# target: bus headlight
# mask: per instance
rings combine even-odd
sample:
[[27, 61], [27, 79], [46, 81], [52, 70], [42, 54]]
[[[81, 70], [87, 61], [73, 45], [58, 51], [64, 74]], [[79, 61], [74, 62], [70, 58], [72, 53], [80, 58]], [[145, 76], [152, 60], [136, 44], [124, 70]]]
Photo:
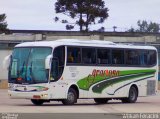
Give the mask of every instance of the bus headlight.
[[47, 98], [48, 96], [48, 94], [43, 94], [41, 95], [43, 98]]
[[48, 97], [48, 94], [45, 94], [44, 97]]

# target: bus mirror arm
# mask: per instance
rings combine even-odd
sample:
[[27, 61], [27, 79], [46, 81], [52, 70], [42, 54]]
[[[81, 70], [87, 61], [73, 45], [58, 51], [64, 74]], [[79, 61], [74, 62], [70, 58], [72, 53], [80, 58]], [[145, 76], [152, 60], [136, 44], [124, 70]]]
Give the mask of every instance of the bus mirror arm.
[[10, 63], [11, 60], [11, 56], [13, 55], [9, 55], [5, 57], [3, 61], [3, 69], [7, 69], [8, 71]]
[[51, 63], [52, 55], [48, 55], [45, 60], [45, 69], [50, 69], [51, 67]]

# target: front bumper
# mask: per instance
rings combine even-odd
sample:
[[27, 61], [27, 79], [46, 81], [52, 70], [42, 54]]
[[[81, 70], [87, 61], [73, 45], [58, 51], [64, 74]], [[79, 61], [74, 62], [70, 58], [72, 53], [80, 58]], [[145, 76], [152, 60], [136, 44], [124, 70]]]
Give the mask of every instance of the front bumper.
[[48, 91], [44, 91], [34, 92], [21, 92], [8, 90], [8, 94], [10, 98], [15, 99], [44, 99], [45, 100], [50, 99], [50, 96]]

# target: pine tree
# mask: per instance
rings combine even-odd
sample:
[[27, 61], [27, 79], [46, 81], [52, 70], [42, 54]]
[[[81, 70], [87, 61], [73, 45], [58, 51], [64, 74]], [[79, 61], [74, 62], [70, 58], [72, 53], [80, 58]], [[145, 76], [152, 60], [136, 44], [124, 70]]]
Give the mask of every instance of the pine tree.
[[[55, 4], [55, 9], [56, 13], [60, 13], [68, 16], [73, 19], [74, 19], [74, 23], [71, 23], [67, 20], [61, 20], [62, 23], [66, 24], [66, 29], [69, 30], [73, 29], [75, 25], [78, 25], [80, 27], [80, 31], [89, 31], [89, 25], [95, 24], [102, 23], [107, 19], [109, 15], [108, 14], [108, 8], [105, 7], [105, 2], [102, 0], [57, 0], [57, 2]], [[59, 17], [56, 16], [55, 19], [55, 21], [60, 21]]]
[[8, 33], [9, 31], [9, 29], [7, 27], [7, 22], [5, 21], [6, 17], [6, 15], [4, 14], [0, 14], [0, 33]]

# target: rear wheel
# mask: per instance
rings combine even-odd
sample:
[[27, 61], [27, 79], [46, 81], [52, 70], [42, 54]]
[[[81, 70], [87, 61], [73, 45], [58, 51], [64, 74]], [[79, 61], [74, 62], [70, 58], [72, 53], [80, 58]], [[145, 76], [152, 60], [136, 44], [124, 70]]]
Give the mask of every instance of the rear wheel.
[[45, 102], [43, 100], [35, 99], [31, 99], [31, 101], [34, 105], [39, 106], [43, 104]]
[[124, 103], [135, 103], [137, 101], [138, 93], [137, 89], [133, 86], [132, 86], [129, 91], [129, 95], [128, 98], [123, 98], [122, 101]]
[[98, 104], [104, 104], [108, 102], [108, 99], [106, 98], [94, 98], [94, 101]]
[[67, 99], [62, 100], [62, 103], [65, 105], [72, 105], [77, 102], [77, 95], [76, 91], [72, 88], [70, 88], [67, 95]]

